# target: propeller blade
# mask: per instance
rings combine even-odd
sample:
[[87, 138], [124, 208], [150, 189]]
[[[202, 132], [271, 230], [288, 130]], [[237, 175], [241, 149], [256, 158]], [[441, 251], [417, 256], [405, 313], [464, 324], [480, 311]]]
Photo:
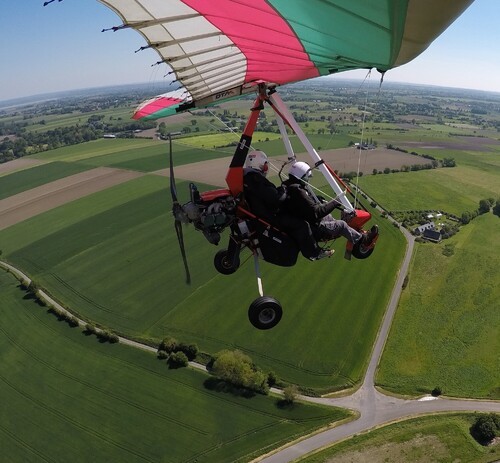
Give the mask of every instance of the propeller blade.
[[181, 253], [185, 269], [186, 281], [187, 285], [191, 283], [191, 279], [186, 255], [182, 227], [182, 222], [178, 218], [184, 214], [182, 207], [178, 201], [175, 181], [173, 164], [172, 145], [172, 139], [169, 133], [169, 146], [170, 168], [170, 188], [172, 200], [172, 212], [175, 219], [174, 224]]
[[182, 224], [179, 220], [175, 220], [175, 227], [183, 261], [185, 269], [186, 279], [186, 283], [189, 284], [191, 283], [191, 279], [187, 260], [184, 243], [183, 236], [182, 228]]
[[177, 194], [175, 180], [174, 173], [172, 147], [172, 139], [170, 133], [169, 136], [169, 144], [170, 172], [170, 188], [173, 204], [178, 204]]

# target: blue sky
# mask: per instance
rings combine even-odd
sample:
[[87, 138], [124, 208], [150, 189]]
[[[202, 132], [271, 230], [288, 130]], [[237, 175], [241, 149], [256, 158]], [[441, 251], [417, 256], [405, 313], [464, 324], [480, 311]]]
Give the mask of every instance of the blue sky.
[[[133, 52], [145, 44], [140, 34], [131, 30], [101, 33], [101, 29], [121, 25], [121, 20], [115, 13], [95, 0], [66, 0], [43, 7], [43, 0], [2, 0], [2, 12], [0, 22], [0, 100], [64, 90], [131, 83], [150, 83], [152, 92], [167, 92], [164, 76], [167, 70], [164, 66], [150, 66], [159, 59], [155, 52], [148, 50], [138, 53]], [[425, 52], [410, 63], [386, 73], [385, 82], [403, 82], [478, 89], [500, 92], [500, 0], [475, 0], [468, 10], [451, 25]], [[364, 77], [366, 71], [338, 74], [339, 78], [346, 77]]]

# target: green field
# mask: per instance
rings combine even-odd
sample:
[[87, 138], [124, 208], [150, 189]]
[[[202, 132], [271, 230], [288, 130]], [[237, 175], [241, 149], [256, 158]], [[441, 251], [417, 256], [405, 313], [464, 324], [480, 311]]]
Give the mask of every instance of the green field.
[[[87, 166], [87, 168], [104, 166], [134, 170], [144, 172], [150, 172], [167, 168], [169, 164], [169, 142], [137, 139], [105, 139], [58, 149], [39, 154], [32, 157], [42, 160], [55, 160], [69, 162], [74, 162]], [[209, 150], [193, 147], [180, 142], [174, 142], [173, 154], [175, 166], [206, 160], [229, 156], [233, 153], [221, 150]]]
[[249, 397], [213, 389], [206, 374], [190, 369], [170, 369], [153, 354], [135, 348], [98, 342], [95, 338], [58, 320], [22, 291], [15, 278], [0, 270], [0, 313], [2, 320], [0, 327], [0, 349], [2, 353], [2, 369], [0, 375], [0, 394], [2, 401], [0, 412], [0, 445], [3, 461], [36, 462], [42, 461], [67, 462], [70, 455], [73, 462], [145, 461], [154, 462], [164, 461], [175, 462], [198, 461], [218, 463], [224, 461], [247, 461], [290, 440], [348, 416], [348, 411], [299, 403], [292, 407], [280, 407], [276, 398], [259, 395]]
[[112, 155], [122, 156], [127, 159], [131, 156], [136, 157], [145, 149], [158, 146], [158, 142], [150, 139], [103, 139], [80, 144], [67, 146], [60, 148], [43, 152], [32, 156], [33, 158], [52, 161], [56, 160], [61, 161], [79, 161], [91, 158], [96, 158], [101, 156]]
[[440, 210], [460, 216], [463, 212], [476, 210], [480, 200], [491, 197], [496, 198], [500, 193], [500, 174], [493, 172], [486, 173], [473, 169], [459, 166], [454, 168], [445, 168], [413, 172], [364, 176], [359, 179], [359, 186], [386, 209], [390, 211], [415, 210]]
[[[204, 148], [208, 149], [220, 147], [239, 142], [241, 134], [237, 131], [234, 133], [221, 133], [188, 137], [182, 138], [178, 142], [195, 148]], [[275, 133], [263, 132], [255, 131], [253, 135], [253, 142], [262, 142], [267, 140], [275, 140], [280, 138], [280, 135]], [[231, 151], [235, 151], [232, 147]]]
[[90, 167], [73, 163], [56, 162], [52, 162], [19, 171], [0, 177], [0, 200], [59, 179], [82, 172], [89, 169]]
[[500, 398], [500, 372], [498, 360], [500, 349], [500, 285], [500, 242], [498, 238], [499, 218], [489, 213], [475, 219], [445, 244], [454, 246], [454, 255], [447, 257], [443, 255], [443, 243], [439, 245], [425, 244], [419, 245], [409, 275], [409, 283], [402, 296], [380, 366], [376, 381], [378, 385], [391, 391], [406, 394], [428, 393], [436, 386], [441, 387], [445, 395], [465, 397]]
[[[265, 293], [274, 295], [284, 306], [285, 314], [281, 324], [270, 332], [257, 332], [247, 320], [247, 307], [258, 294], [252, 261], [245, 263], [235, 275], [228, 277], [216, 273], [211, 263], [217, 248], [207, 244], [202, 235], [189, 228], [185, 229], [193, 280], [192, 287], [185, 286], [180, 257], [173, 228], [166, 182], [162, 177], [148, 176], [117, 186], [50, 211], [0, 232], [4, 257], [24, 270], [55, 296], [84, 317], [130, 335], [152, 337], [159, 340], [169, 333], [186, 342], [196, 342], [203, 351], [214, 353], [224, 348], [238, 348], [248, 353], [259, 366], [275, 372], [284, 380], [310, 387], [326, 390], [352, 386], [361, 380], [371, 347], [395, 280], [396, 270], [404, 251], [404, 238], [389, 222], [379, 219], [383, 237], [373, 256], [365, 261], [345, 261], [342, 257], [345, 240], [336, 242], [337, 255], [327, 261], [311, 263], [301, 258], [297, 266], [288, 269], [262, 264]], [[179, 183], [178, 191], [188, 191], [184, 184]], [[245, 262], [251, 256], [247, 253], [241, 256]]]
[[463, 463], [485, 463], [497, 461], [500, 456], [500, 449], [498, 445], [491, 447], [484, 447], [480, 445], [471, 437], [469, 429], [474, 421], [475, 415], [469, 414], [450, 414], [412, 419], [379, 428], [371, 432], [358, 435], [310, 456], [299, 459], [300, 463], [351, 463], [358, 462], [381, 463], [399, 463], [403, 462], [426, 463], [458, 462]]

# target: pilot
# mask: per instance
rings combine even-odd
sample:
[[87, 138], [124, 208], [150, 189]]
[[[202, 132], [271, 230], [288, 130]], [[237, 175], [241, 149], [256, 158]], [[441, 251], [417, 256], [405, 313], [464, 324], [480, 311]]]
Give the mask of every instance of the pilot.
[[248, 154], [245, 165], [243, 182], [245, 199], [249, 206], [252, 213], [291, 236], [298, 246], [303, 256], [311, 260], [317, 260], [326, 257], [330, 257], [334, 251], [319, 247], [312, 233], [311, 228], [307, 221], [282, 210], [282, 206], [286, 198], [286, 193], [283, 187], [278, 188], [266, 178], [269, 166], [267, 155], [261, 151], [254, 151]]
[[287, 193], [287, 197], [283, 207], [288, 213], [293, 214], [309, 223], [314, 236], [319, 241], [327, 241], [342, 236], [355, 245], [362, 239], [364, 245], [370, 245], [378, 234], [378, 226], [374, 225], [368, 233], [361, 233], [351, 227], [343, 220], [336, 220], [329, 214], [336, 208], [343, 209], [342, 204], [334, 199], [328, 202], [321, 203], [311, 193], [309, 186], [309, 180], [312, 175], [310, 166], [306, 162], [298, 161], [291, 165], [289, 172], [289, 178], [284, 183]]

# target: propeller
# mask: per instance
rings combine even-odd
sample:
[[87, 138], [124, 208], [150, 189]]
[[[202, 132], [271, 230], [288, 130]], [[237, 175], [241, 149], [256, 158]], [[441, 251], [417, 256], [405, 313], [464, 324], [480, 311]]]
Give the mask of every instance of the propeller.
[[174, 224], [180, 249], [184, 264], [187, 284], [191, 284], [191, 279], [186, 255], [182, 227], [182, 219], [186, 216], [182, 206], [178, 201], [174, 174], [172, 150], [172, 141], [171, 134], [169, 134], [170, 166], [170, 188], [173, 206], [172, 207], [172, 211], [175, 220]]

